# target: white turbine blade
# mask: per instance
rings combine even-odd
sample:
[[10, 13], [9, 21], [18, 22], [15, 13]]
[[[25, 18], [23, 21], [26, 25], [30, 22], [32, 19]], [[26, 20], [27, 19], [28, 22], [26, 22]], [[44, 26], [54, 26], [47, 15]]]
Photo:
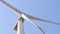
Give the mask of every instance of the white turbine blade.
[[26, 15], [22, 14], [22, 17], [28, 21], [32, 24], [37, 28], [40, 30], [38, 31], [40, 31], [44, 34], [45, 34], [43, 30], [37, 25], [30, 20]]
[[46, 34], [45, 33], [41, 27], [37, 25], [37, 26], [40, 32], [41, 29], [42, 34]]
[[60, 25], [59, 23], [57, 23], [46, 20], [39, 18], [33, 17], [35, 16], [27, 15], [26, 13], [26, 16], [32, 20], [37, 20], [45, 22], [52, 23], [58, 25]]
[[0, 1], [10, 8], [10, 9], [14, 10], [15, 13], [21, 16], [22, 12], [16, 8], [11, 5], [5, 1], [4, 0], [0, 0]]
[[17, 19], [16, 23], [13, 28], [14, 28], [15, 31], [17, 31], [17, 29], [18, 25], [17, 27], [18, 21], [23, 21], [22, 22], [23, 24], [24, 20], [21, 16], [19, 19], [18, 17], [18, 20]]

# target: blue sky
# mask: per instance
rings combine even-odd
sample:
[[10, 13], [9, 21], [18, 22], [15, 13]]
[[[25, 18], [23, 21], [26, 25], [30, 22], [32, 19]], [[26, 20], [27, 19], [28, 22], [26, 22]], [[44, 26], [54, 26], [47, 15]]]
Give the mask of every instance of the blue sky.
[[[33, 16], [44, 19], [52, 21], [58, 23], [60, 23], [60, 0], [4, 0], [9, 3], [23, 12], [24, 12]], [[5, 5], [1, 2], [0, 3], [0, 34], [17, 34], [17, 33], [14, 29], [13, 31], [13, 27], [16, 22], [16, 21], [19, 16], [12, 11]], [[45, 22], [37, 21], [33, 21], [40, 26], [42, 26], [40, 27], [44, 30], [45, 34], [60, 34], [60, 26], [58, 25], [52, 24]], [[25, 34], [43, 34], [39, 31], [37, 30], [39, 29], [37, 29], [31, 24], [27, 21], [25, 21], [24, 24], [24, 30]]]

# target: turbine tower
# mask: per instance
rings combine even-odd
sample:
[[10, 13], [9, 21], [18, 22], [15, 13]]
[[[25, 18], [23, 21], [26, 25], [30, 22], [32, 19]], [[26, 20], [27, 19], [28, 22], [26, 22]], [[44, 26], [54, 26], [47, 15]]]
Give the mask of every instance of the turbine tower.
[[0, 1], [10, 8], [11, 10], [12, 8], [13, 12], [15, 12], [19, 17], [16, 22], [15, 27], [14, 25], [14, 30], [17, 31], [17, 34], [24, 34], [23, 22], [26, 20], [28, 21], [33, 25], [40, 31], [43, 33], [41, 34], [45, 34], [45, 33], [41, 28], [41, 27], [36, 24], [32, 22], [32, 20], [36, 20], [45, 22], [54, 24], [59, 25], [60, 25], [59, 23], [57, 23], [46, 20], [40, 18], [40, 19], [27, 14], [19, 10], [11, 5], [5, 1], [4, 0], [0, 0]]

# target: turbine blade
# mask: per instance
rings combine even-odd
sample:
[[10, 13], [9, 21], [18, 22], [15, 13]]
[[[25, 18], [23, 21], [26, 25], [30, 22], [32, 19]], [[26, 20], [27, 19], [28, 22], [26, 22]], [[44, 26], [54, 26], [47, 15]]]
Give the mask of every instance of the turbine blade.
[[46, 34], [45, 33], [41, 27], [40, 26], [36, 26], [40, 29], [38, 30], [41, 30], [42, 34]]
[[37, 20], [45, 22], [52, 23], [58, 25], [60, 25], [59, 23], [57, 23], [50, 21], [39, 18], [33, 17], [35, 16], [28, 15], [26, 14], [27, 17], [32, 20]]
[[27, 17], [33, 20], [38, 20], [40, 19], [33, 16], [26, 14], [25, 14]]
[[31, 19], [26, 16], [27, 15], [22, 14], [22, 17], [28, 21], [37, 28], [39, 28], [37, 29], [43, 33], [41, 34], [45, 34], [43, 30], [37, 25], [30, 20]]
[[45, 22], [54, 24], [59, 25], [60, 25], [59, 23], [57, 23], [50, 21], [42, 19], [39, 19], [39, 21], [41, 21]]
[[21, 11], [11, 5], [5, 1], [4, 0], [0, 0], [0, 1], [10, 8], [10, 9], [14, 10], [15, 13], [19, 15], [23, 14], [22, 13]]
[[17, 29], [18, 25], [17, 27], [18, 21], [20, 21], [24, 22], [24, 20], [21, 16], [20, 19], [19, 17], [16, 23], [13, 28], [14, 28], [15, 31], [17, 31]]

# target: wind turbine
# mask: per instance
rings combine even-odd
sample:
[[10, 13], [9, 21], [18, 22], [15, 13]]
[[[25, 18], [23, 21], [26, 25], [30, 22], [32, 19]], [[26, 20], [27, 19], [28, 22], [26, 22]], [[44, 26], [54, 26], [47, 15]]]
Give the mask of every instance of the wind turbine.
[[23, 23], [26, 19], [28, 21], [37, 28], [39, 28], [37, 29], [43, 33], [41, 34], [45, 34], [45, 32], [40, 28], [42, 27], [40, 27], [36, 24], [31, 21], [34, 20], [42, 21], [54, 24], [59, 25], [60, 25], [60, 24], [53, 22], [46, 20], [37, 18], [27, 14], [19, 10], [11, 5], [5, 1], [4, 0], [0, 0], [0, 1], [10, 8], [11, 9], [19, 16], [20, 16], [17, 20], [16, 25], [15, 23], [14, 30], [18, 31], [17, 32], [17, 34], [24, 34], [23, 25]]

